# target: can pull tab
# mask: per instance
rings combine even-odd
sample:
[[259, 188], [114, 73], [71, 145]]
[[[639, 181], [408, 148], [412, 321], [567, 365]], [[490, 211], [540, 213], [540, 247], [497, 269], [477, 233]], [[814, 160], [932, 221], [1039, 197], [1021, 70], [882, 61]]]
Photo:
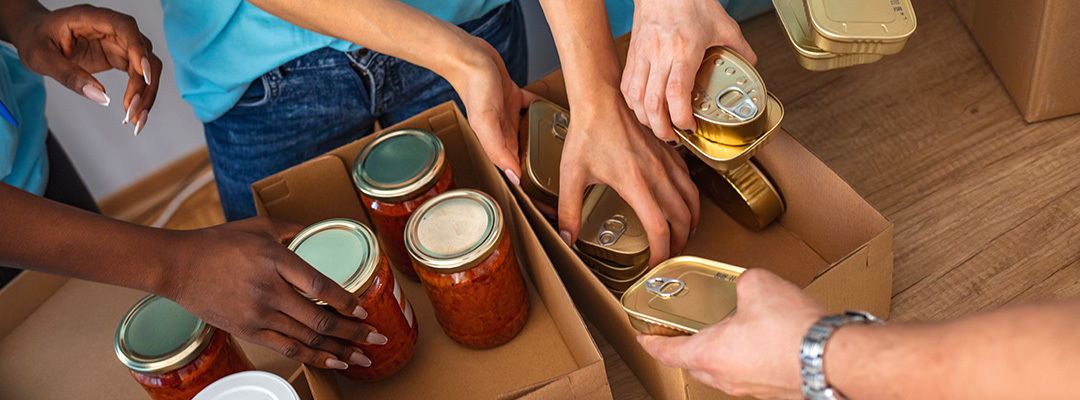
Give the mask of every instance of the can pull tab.
[[603, 222], [600, 230], [597, 235], [597, 242], [601, 247], [606, 247], [616, 243], [621, 236], [626, 230], [626, 224], [625, 219], [622, 215], [617, 215], [612, 218], [608, 219]]
[[[734, 85], [723, 90], [720, 94], [716, 96], [716, 103], [719, 108], [741, 121], [747, 121], [754, 117], [758, 112], [758, 107], [744, 90]], [[741, 95], [740, 97], [726, 96], [733, 92]]]
[[681, 292], [685, 287], [685, 283], [679, 279], [663, 277], [655, 277], [645, 281], [645, 288], [649, 291], [661, 297], [666, 298], [673, 296]]
[[565, 137], [568, 130], [569, 121], [568, 117], [565, 113], [561, 112], [556, 112], [553, 116], [552, 127], [551, 127], [553, 135], [557, 138], [561, 140], [565, 140]]

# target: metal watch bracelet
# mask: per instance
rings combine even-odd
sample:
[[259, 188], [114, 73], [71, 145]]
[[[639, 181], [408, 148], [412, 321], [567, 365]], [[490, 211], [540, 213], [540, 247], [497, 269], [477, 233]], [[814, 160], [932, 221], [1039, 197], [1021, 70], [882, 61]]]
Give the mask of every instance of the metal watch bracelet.
[[799, 358], [801, 366], [801, 390], [804, 398], [810, 400], [842, 400], [846, 399], [839, 391], [828, 385], [823, 368], [823, 359], [826, 343], [836, 329], [842, 326], [850, 324], [869, 324], [883, 323], [884, 321], [866, 312], [860, 311], [847, 311], [843, 314], [824, 316], [810, 327], [801, 344]]

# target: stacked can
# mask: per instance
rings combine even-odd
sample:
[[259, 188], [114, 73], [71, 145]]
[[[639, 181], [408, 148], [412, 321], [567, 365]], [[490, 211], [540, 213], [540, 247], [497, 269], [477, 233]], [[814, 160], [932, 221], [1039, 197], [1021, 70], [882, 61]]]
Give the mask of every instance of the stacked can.
[[739, 223], [752, 230], [761, 230], [784, 212], [784, 203], [779, 193], [767, 176], [751, 159], [761, 147], [771, 141], [784, 115], [784, 108], [777, 98], [766, 90], [764, 82], [748, 61], [729, 49], [718, 46], [707, 50], [702, 65], [697, 74], [692, 95], [692, 110], [698, 124], [693, 132], [673, 128], [688, 152], [685, 157], [693, 180], [719, 206]]
[[574, 249], [582, 260], [605, 286], [614, 294], [620, 295], [647, 272], [650, 255], [647, 234], [642, 224], [633, 210], [615, 191], [606, 185], [594, 185], [588, 189], [583, 200], [582, 215], [582, 225]]
[[900, 51], [916, 27], [916, 20], [910, 0], [851, 1], [847, 0], [773, 0], [774, 7], [794, 49], [799, 63], [805, 68], [812, 71], [821, 71], [875, 62], [885, 55], [894, 54]]

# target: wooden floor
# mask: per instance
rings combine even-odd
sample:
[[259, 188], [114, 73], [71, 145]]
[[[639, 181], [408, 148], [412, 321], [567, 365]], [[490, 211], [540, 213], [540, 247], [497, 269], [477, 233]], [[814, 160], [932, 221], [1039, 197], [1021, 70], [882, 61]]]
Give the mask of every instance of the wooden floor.
[[[743, 32], [759, 56], [758, 68], [769, 88], [784, 102], [787, 113], [782, 127], [808, 147], [895, 224], [895, 266], [891, 321], [941, 320], [1020, 302], [1077, 296], [1080, 291], [1080, 115], [1027, 125], [957, 16], [942, 0], [912, 0], [920, 26], [903, 51], [870, 65], [817, 73], [799, 67], [774, 15], [769, 14], [744, 23]], [[152, 179], [160, 195], [147, 202], [130, 201], [136, 190], [107, 199], [102, 206], [107, 212], [144, 223], [154, 220], [178, 183], [209, 167], [204, 153], [196, 154], [177, 167]], [[166, 226], [185, 230], [223, 222], [214, 186], [209, 184], [184, 204]], [[648, 399], [646, 392], [598, 332], [593, 331], [607, 364], [615, 399]]]

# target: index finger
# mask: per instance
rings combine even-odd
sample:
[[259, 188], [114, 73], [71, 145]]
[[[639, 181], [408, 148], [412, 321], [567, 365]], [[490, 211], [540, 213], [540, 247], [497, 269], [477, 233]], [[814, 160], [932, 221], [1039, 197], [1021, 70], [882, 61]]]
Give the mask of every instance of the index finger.
[[367, 312], [359, 304], [358, 298], [353, 294], [343, 289], [340, 285], [309, 265], [295, 253], [283, 249], [284, 253], [275, 264], [276, 272], [287, 282], [302, 292], [307, 294], [313, 298], [322, 301], [342, 314], [363, 319], [367, 317]]

